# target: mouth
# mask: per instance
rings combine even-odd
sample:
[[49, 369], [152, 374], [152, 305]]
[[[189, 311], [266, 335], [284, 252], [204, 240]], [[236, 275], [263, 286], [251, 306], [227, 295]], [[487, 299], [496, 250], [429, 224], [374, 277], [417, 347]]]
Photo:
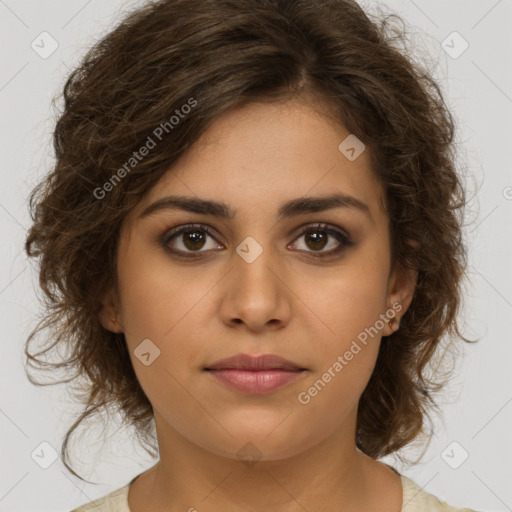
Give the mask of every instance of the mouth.
[[213, 376], [220, 383], [232, 389], [251, 394], [259, 394], [268, 393], [282, 387], [298, 378], [303, 374], [308, 373], [308, 369], [275, 355], [269, 354], [255, 357], [244, 354], [239, 355], [219, 361], [203, 369]]
[[293, 362], [273, 354], [266, 354], [258, 356], [252, 356], [245, 354], [238, 354], [238, 355], [218, 361], [215, 363], [204, 368], [206, 371], [219, 370], [241, 370], [254, 371], [275, 370], [298, 371], [307, 370], [307, 369]]

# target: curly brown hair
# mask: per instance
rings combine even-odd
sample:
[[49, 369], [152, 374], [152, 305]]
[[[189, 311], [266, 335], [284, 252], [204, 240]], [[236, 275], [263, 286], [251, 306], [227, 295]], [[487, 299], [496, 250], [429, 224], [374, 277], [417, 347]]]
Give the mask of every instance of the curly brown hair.
[[[446, 334], [471, 342], [462, 335], [457, 320], [467, 256], [461, 230], [466, 195], [456, 169], [455, 124], [431, 71], [406, 55], [406, 32], [400, 17], [390, 12], [373, 20], [352, 0], [158, 0], [129, 13], [107, 35], [93, 46], [69, 76], [63, 89], [63, 107], [54, 130], [55, 167], [30, 194], [30, 209], [33, 222], [26, 240], [26, 254], [38, 258], [40, 283], [47, 311], [27, 339], [25, 350], [28, 365], [42, 370], [63, 368], [72, 374], [64, 382], [73, 381], [86, 407], [65, 435], [60, 455], [68, 470], [83, 480], [68, 464], [68, 441], [81, 421], [99, 411], [116, 408], [150, 453], [155, 453], [152, 406], [136, 377], [123, 335], [110, 332], [100, 324], [101, 293], [112, 285], [117, 291], [116, 254], [121, 224], [126, 215], [223, 112], [253, 101], [285, 101], [301, 94], [323, 99], [330, 105], [330, 116], [365, 143], [374, 173], [384, 186], [388, 208], [393, 263], [419, 272], [414, 296], [398, 330], [382, 340], [375, 369], [360, 399], [357, 423], [357, 448], [374, 459], [395, 452], [424, 432], [429, 409], [436, 407], [432, 395], [441, 388], [441, 380], [425, 372]], [[147, 156], [122, 173], [121, 168], [157, 129], [164, 135]], [[49, 328], [53, 335], [38, 353], [29, 353], [35, 335]], [[68, 349], [56, 362], [47, 359], [61, 347]], [[174, 114], [180, 126], [171, 126]]]

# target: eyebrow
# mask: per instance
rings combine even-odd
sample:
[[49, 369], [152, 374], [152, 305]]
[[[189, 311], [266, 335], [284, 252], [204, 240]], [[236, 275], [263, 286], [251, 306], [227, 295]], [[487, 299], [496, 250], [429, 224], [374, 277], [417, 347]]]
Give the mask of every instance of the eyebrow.
[[[373, 223], [373, 218], [367, 204], [352, 196], [344, 194], [337, 193], [328, 196], [316, 197], [301, 197], [290, 200], [281, 205], [278, 211], [278, 220], [309, 213], [314, 213], [339, 208], [351, 208], [359, 211], [367, 215]], [[235, 218], [236, 210], [231, 209], [226, 203], [194, 197], [180, 196], [166, 196], [149, 205], [138, 217], [143, 218], [163, 210], [182, 210], [203, 215], [209, 215], [230, 220]]]

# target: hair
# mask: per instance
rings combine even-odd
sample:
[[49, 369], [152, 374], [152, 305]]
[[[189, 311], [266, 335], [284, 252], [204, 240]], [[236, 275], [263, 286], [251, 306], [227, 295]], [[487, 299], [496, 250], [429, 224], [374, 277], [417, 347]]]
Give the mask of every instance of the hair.
[[[150, 453], [155, 447], [152, 405], [137, 380], [123, 334], [110, 332], [100, 324], [101, 293], [113, 285], [117, 291], [116, 257], [121, 224], [126, 215], [222, 113], [251, 102], [278, 101], [313, 97], [328, 104], [331, 118], [357, 136], [366, 146], [373, 172], [383, 186], [390, 222], [392, 264], [417, 270], [418, 277], [413, 299], [396, 332], [382, 339], [374, 371], [359, 401], [356, 446], [373, 459], [392, 454], [424, 432], [429, 410], [436, 407], [433, 395], [445, 384], [426, 371], [446, 335], [465, 340], [457, 321], [467, 257], [461, 229], [466, 193], [457, 172], [454, 145], [455, 123], [432, 72], [405, 55], [406, 34], [400, 17], [391, 13], [373, 20], [352, 0], [163, 0], [150, 2], [126, 14], [110, 32], [93, 45], [67, 78], [63, 90], [63, 106], [52, 134], [56, 165], [31, 192], [29, 203], [32, 224], [24, 244], [28, 255], [38, 260], [39, 284], [44, 293], [45, 313], [26, 341], [25, 352], [29, 366], [42, 370], [64, 369], [81, 395], [85, 408], [67, 432], [60, 452], [66, 468], [83, 480], [67, 463], [69, 437], [83, 420], [103, 410], [116, 408]], [[48, 329], [53, 334], [39, 352], [32, 354], [29, 347], [37, 334]], [[134, 152], [150, 141], [156, 143], [146, 156], [133, 162]], [[54, 361], [48, 360], [60, 347], [69, 351]]]

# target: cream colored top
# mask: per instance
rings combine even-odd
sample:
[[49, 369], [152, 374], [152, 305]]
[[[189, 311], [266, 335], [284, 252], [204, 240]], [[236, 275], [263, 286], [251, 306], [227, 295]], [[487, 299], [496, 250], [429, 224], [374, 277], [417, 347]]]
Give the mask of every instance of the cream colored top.
[[[421, 488], [413, 481], [405, 476], [401, 475], [403, 491], [403, 499], [401, 512], [478, 512], [468, 508], [457, 509], [440, 500], [433, 495], [428, 493]], [[128, 504], [128, 490], [135, 477], [130, 483], [99, 499], [76, 509], [70, 512], [86, 512], [90, 511], [99, 512], [130, 512]]]

